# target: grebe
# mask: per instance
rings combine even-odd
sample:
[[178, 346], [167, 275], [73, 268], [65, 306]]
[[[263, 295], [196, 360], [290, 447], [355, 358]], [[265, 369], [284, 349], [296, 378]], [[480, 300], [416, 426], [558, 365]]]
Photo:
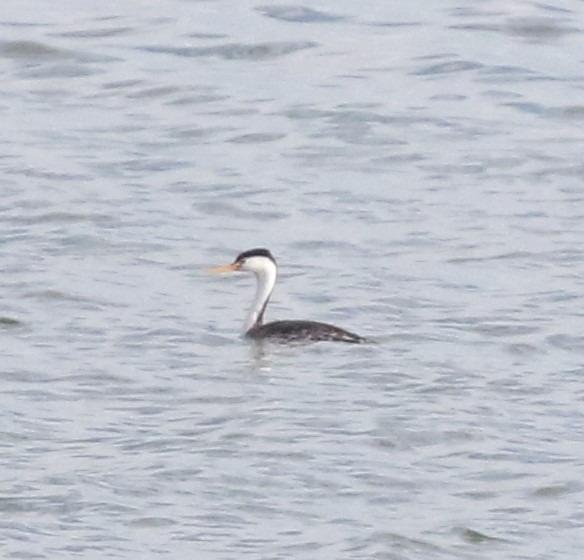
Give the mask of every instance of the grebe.
[[271, 339], [284, 342], [305, 341], [337, 341], [351, 343], [359, 343], [366, 342], [365, 338], [335, 326], [329, 324], [312, 321], [296, 320], [277, 321], [263, 324], [263, 319], [265, 311], [275, 285], [277, 274], [277, 262], [268, 249], [258, 248], [246, 251], [239, 254], [232, 264], [218, 267], [210, 270], [215, 273], [221, 273], [239, 271], [246, 271], [251, 272], [256, 276], [257, 284], [256, 294], [244, 328], [245, 336], [252, 339]]

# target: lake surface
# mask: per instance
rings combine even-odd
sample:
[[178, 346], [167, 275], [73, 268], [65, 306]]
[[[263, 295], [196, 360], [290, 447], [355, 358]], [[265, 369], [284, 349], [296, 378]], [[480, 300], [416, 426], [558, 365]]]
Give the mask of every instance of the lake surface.
[[[584, 553], [584, 29], [581, 2], [452, 1], [397, 3], [349, 0], [305, 4], [237, 1], [34, 2], [7, 0], [0, 16], [1, 126], [0, 275], [1, 426], [0, 547], [2, 558], [313, 559], [528, 559], [580, 559]], [[253, 247], [270, 247], [281, 267], [267, 319], [298, 318], [332, 322], [375, 340], [365, 345], [255, 346], [239, 336], [254, 291], [252, 277], [212, 277], [206, 271]]]

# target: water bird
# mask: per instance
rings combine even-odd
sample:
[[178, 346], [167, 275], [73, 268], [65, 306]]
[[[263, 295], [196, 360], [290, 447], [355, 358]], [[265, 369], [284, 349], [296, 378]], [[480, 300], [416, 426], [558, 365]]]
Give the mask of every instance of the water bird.
[[232, 263], [211, 269], [212, 272], [217, 274], [240, 271], [250, 272], [255, 275], [257, 283], [256, 293], [245, 324], [244, 335], [249, 338], [259, 340], [269, 339], [284, 342], [311, 341], [336, 341], [350, 343], [361, 343], [366, 342], [365, 338], [336, 326], [320, 322], [300, 320], [287, 320], [264, 323], [263, 320], [266, 309], [275, 285], [277, 274], [277, 263], [270, 251], [264, 248], [258, 248], [241, 252]]

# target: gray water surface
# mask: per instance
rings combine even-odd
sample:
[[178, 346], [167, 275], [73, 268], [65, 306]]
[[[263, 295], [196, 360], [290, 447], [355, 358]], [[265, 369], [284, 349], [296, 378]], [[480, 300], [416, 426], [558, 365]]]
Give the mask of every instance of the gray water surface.
[[[584, 551], [584, 263], [584, 22], [581, 2], [451, 1], [392, 3], [350, 0], [306, 4], [229, 1], [37, 2], [7, 1], [0, 16], [1, 126], [0, 275], [1, 428], [0, 547], [2, 558], [337, 559], [580, 559]], [[238, 336], [253, 292], [253, 278], [209, 276], [207, 268], [230, 262], [240, 250], [265, 245], [279, 258], [280, 274], [267, 319], [298, 318], [332, 322], [376, 340], [369, 345], [254, 346]]]

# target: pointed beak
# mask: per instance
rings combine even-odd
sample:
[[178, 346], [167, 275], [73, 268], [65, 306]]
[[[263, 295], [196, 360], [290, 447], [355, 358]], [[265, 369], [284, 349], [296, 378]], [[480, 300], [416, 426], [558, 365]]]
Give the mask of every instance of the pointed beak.
[[222, 274], [224, 273], [238, 271], [240, 268], [240, 264], [235, 263], [231, 264], [217, 267], [210, 269], [210, 272], [214, 274]]

